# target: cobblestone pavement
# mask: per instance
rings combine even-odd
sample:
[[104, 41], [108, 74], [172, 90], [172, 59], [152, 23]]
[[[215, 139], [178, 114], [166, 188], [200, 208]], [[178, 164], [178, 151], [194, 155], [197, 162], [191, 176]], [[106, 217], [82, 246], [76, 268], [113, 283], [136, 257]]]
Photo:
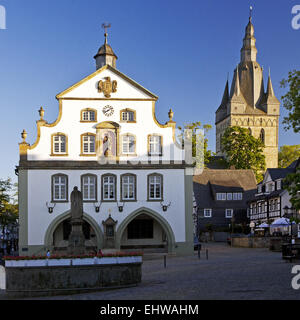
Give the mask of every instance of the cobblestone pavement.
[[[189, 300], [240, 299], [247, 300], [256, 299], [260, 300], [267, 299], [300, 299], [300, 290], [294, 290], [291, 286], [292, 275], [291, 270], [296, 263], [289, 263], [281, 259], [281, 253], [272, 252], [267, 249], [232, 248], [225, 244], [212, 244], [202, 244], [201, 259], [199, 260], [196, 251], [194, 256], [184, 257], [168, 257], [166, 270], [164, 266], [163, 257], [144, 261], [142, 269], [142, 283], [136, 287], [106, 291], [63, 296], [36, 298], [42, 300], [125, 300], [163, 300], [167, 299], [178, 300], [191, 299]], [[209, 249], [209, 260], [205, 258], [205, 249]]]

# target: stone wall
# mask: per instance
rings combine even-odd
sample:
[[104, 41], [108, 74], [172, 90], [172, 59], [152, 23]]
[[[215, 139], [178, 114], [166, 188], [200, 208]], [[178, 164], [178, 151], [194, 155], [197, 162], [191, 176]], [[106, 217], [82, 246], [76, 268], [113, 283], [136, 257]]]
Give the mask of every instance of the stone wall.
[[270, 242], [269, 238], [263, 237], [233, 237], [232, 240], [232, 246], [235, 247], [255, 248], [269, 248], [270, 244]]
[[9, 296], [16, 297], [26, 297], [52, 295], [67, 294], [71, 294], [75, 293], [101, 290], [107, 288], [116, 288], [132, 286], [136, 285], [141, 282], [141, 267], [142, 263], [132, 263], [128, 264], [104, 265], [70, 266], [44, 267], [22, 267], [6, 268], [6, 292]]

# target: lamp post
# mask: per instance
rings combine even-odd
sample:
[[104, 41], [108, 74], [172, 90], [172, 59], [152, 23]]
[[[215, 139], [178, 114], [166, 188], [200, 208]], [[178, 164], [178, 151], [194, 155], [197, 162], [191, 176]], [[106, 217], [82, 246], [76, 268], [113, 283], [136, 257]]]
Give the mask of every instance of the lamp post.
[[290, 221], [290, 227], [291, 229], [290, 233], [291, 237], [291, 243], [292, 241], [292, 237], [293, 235], [292, 230], [292, 226], [293, 222], [291, 218], [293, 218], [294, 209], [292, 207], [290, 208], [286, 205], [284, 208], [284, 215], [285, 217], [289, 217]]

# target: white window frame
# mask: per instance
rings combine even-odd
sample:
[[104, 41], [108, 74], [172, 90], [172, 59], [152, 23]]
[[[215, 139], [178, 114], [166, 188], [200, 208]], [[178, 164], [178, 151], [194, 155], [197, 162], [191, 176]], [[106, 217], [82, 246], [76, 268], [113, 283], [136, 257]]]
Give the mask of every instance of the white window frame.
[[238, 195], [238, 200], [243, 200], [243, 193], [239, 192]]
[[231, 201], [233, 198], [233, 194], [231, 193], [227, 193], [227, 200]]
[[149, 138], [149, 155], [154, 156], [158, 156], [162, 155], [162, 137], [159, 135], [150, 135]]
[[217, 193], [217, 200], [222, 201], [226, 201], [227, 196], [226, 193]]
[[[233, 216], [233, 209], [225, 209], [225, 217], [228, 218], [232, 218]], [[228, 215], [228, 212], [231, 212], [231, 215]]]
[[[162, 200], [162, 178], [161, 176], [156, 174], [157, 175], [152, 174], [154, 175], [149, 175], [149, 196], [148, 194], [149, 200]], [[152, 198], [151, 193], [151, 188], [153, 187], [154, 196]], [[158, 189], [159, 191], [159, 195], [158, 197], [156, 196]], [[150, 180], [153, 179], [153, 181]]]
[[212, 209], [210, 208], [205, 208], [204, 211], [204, 218], [211, 218], [212, 216]]
[[133, 135], [127, 134], [122, 136], [122, 153], [125, 154], [135, 154], [135, 143], [136, 145], [135, 136]]
[[95, 144], [95, 140], [96, 140], [94, 135], [83, 135], [82, 138], [82, 153], [85, 154], [94, 154], [96, 153]]
[[97, 186], [97, 181], [96, 176], [92, 175], [83, 175], [82, 178], [82, 189], [83, 201], [96, 201], [97, 197], [96, 198]]
[[[57, 202], [58, 201], [67, 201], [67, 192], [68, 188], [67, 183], [68, 185], [68, 180], [67, 176], [58, 174], [52, 176], [52, 186], [53, 188], [52, 193], [53, 191], [52, 197], [53, 201]], [[62, 182], [62, 179], [64, 179], [64, 182]], [[57, 179], [58, 179], [58, 181], [54, 181]], [[58, 197], [55, 196], [58, 194]]]
[[62, 134], [58, 134], [53, 136], [53, 153], [56, 154], [66, 154], [66, 136]]
[[[121, 177], [122, 189], [122, 200], [125, 201], [135, 201], [136, 199], [136, 177], [133, 175], [126, 175]], [[127, 196], [124, 195], [127, 193]], [[132, 194], [132, 198], [131, 196]]]
[[95, 115], [95, 111], [91, 110], [86, 110], [82, 112], [82, 121], [97, 121], [94, 119], [96, 119]]
[[134, 112], [132, 111], [122, 111], [122, 121], [134, 121]]
[[[113, 175], [106, 175], [102, 177], [102, 200], [105, 201], [115, 201], [116, 199], [116, 177]], [[107, 197], [105, 196], [105, 192], [107, 188]], [[111, 196], [112, 193], [113, 195], [113, 197], [109, 197]], [[105, 181], [106, 180], [108, 181]]]
[[276, 182], [277, 186], [276, 185], [277, 190], [281, 190], [281, 180], [277, 180]]

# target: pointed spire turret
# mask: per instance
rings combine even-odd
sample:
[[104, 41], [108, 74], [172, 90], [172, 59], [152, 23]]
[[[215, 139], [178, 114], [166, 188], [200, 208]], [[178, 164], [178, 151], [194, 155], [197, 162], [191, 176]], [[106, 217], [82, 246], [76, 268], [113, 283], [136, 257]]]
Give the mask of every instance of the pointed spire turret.
[[266, 96], [266, 103], [280, 103], [278, 99], [276, 98], [273, 87], [271, 77], [270, 69], [269, 68], [269, 73], [267, 89]]
[[228, 79], [227, 79], [225, 87], [223, 96], [221, 104], [221, 106], [227, 105], [227, 104], [229, 101], [229, 84]]
[[239, 71], [239, 66], [237, 66], [235, 70], [235, 72], [231, 88], [230, 98], [230, 102], [246, 103], [245, 102], [245, 98], [244, 98], [242, 93], [241, 92], [240, 82]]

